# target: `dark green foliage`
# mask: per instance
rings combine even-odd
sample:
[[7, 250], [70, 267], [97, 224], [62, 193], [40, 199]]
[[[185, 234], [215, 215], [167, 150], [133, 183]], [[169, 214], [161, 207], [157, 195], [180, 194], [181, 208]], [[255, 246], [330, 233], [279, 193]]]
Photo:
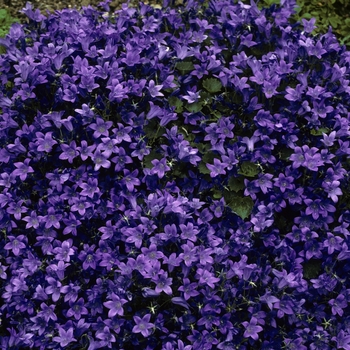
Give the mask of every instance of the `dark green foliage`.
[[[0, 9], [0, 38], [5, 37], [7, 33], [8, 33], [11, 26], [14, 22], [18, 22], [20, 21], [16, 18], [12, 18], [5, 9]], [[0, 54], [3, 53], [5, 53], [5, 49], [4, 47], [0, 45]]]
[[333, 31], [337, 36], [340, 42], [350, 48], [350, 3], [346, 0], [326, 0], [328, 1], [314, 0], [309, 1], [302, 0], [298, 0], [298, 4], [300, 9], [295, 17], [298, 20], [302, 18], [309, 19], [313, 17], [316, 18], [316, 26], [315, 33], [326, 33], [331, 25]]
[[19, 20], [16, 18], [12, 18], [5, 9], [0, 9], [0, 37], [6, 37], [4, 36], [8, 33], [9, 29], [14, 22], [18, 22]]
[[[303, 18], [308, 20], [312, 18], [316, 19], [316, 28], [313, 33], [315, 34], [323, 34], [327, 32], [330, 26], [332, 27], [332, 31], [336, 34], [340, 43], [346, 45], [349, 50], [350, 46], [350, 2], [347, 0], [297, 0], [296, 14], [292, 17], [293, 21], [301, 23]], [[268, 8], [273, 5], [279, 5], [281, 0], [263, 0], [257, 2], [259, 9]], [[243, 3], [250, 4], [250, 0], [243, 0]]]

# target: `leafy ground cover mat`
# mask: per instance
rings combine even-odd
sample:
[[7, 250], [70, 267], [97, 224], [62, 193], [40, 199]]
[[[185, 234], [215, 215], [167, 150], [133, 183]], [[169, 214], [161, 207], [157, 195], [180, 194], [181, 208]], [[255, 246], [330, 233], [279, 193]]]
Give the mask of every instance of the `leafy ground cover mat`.
[[289, 19], [295, 8], [294, 0], [260, 10], [253, 1], [250, 5], [223, 0], [213, 0], [207, 3], [191, 1], [175, 9], [166, 5], [159, 9], [142, 3], [137, 7], [126, 6], [112, 13], [106, 0], [99, 7], [85, 6], [82, 10], [64, 9], [46, 16], [28, 3], [24, 9], [27, 24], [13, 23], [6, 38], [0, 40], [4, 53], [0, 55], [0, 318], [0, 344], [3, 349], [295, 349], [350, 349], [349, 213], [349, 91], [350, 54], [331, 31], [313, 36], [314, 22], [291, 23]]

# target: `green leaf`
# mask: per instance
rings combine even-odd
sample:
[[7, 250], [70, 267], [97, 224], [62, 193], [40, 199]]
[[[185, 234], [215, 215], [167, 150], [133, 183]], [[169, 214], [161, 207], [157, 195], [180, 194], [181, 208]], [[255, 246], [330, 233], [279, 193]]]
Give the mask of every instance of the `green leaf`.
[[210, 170], [206, 167], [206, 163], [205, 163], [201, 161], [198, 165], [199, 172], [202, 174], [210, 174]]
[[207, 78], [209, 79], [205, 79], [203, 83], [203, 87], [209, 92], [213, 93], [218, 92], [221, 90], [222, 86], [221, 81], [215, 78]]
[[314, 279], [318, 277], [321, 270], [322, 264], [322, 260], [318, 259], [313, 259], [306, 261], [303, 265], [303, 277], [308, 280], [310, 279]]
[[347, 44], [347, 43], [350, 39], [350, 35], [345, 36], [342, 40], [341, 38], [341, 41], [340, 41], [342, 45]]
[[244, 176], [249, 177], [255, 177], [259, 172], [258, 167], [256, 164], [247, 161], [242, 163], [240, 168], [238, 171], [238, 173]]
[[231, 176], [228, 182], [228, 188], [233, 191], [235, 192], [239, 192], [239, 191], [244, 189], [245, 187], [244, 182], [244, 178], [242, 177], [235, 177]]
[[[185, 140], [189, 141], [190, 143], [194, 140], [195, 136], [195, 134], [194, 134], [189, 130], [182, 126], [180, 126], [178, 130], [178, 132], [182, 134]], [[191, 146], [195, 148], [197, 146]]]
[[222, 192], [218, 190], [214, 190], [213, 194], [213, 198], [216, 199], [221, 199], [223, 196]]
[[192, 62], [183, 61], [181, 62], [177, 62], [176, 64], [176, 68], [181, 71], [186, 72], [188, 72], [194, 70], [194, 66]]
[[327, 134], [329, 131], [329, 129], [327, 128], [318, 128], [320, 129], [315, 130], [317, 129], [312, 129], [310, 133], [315, 136], [322, 136], [323, 133]]
[[188, 111], [192, 113], [196, 113], [200, 111], [203, 107], [202, 103], [200, 102], [195, 102], [197, 103], [187, 104], [185, 107]]
[[0, 9], [0, 21], [7, 18], [8, 16], [6, 9]]
[[143, 160], [144, 164], [144, 168], [148, 168], [151, 169], [153, 168], [153, 164], [150, 162], [155, 159], [161, 160], [162, 159], [162, 155], [153, 150], [149, 153], [151, 154], [146, 155]]
[[266, 3], [269, 7], [274, 4], [278, 4], [281, 2], [278, 0], [265, 0]]
[[147, 137], [154, 140], [161, 137], [161, 136], [165, 134], [166, 130], [163, 126], [160, 126], [159, 121], [157, 118], [152, 118], [154, 119], [149, 120], [147, 125], [144, 126], [144, 130], [146, 134]]
[[202, 90], [200, 93], [200, 101], [204, 103], [205, 99], [207, 99], [211, 100], [212, 98], [212, 94], [206, 91]]
[[210, 174], [210, 170], [207, 168], [206, 164], [210, 163], [211, 164], [212, 164], [215, 157], [215, 154], [212, 152], [208, 152], [204, 154], [201, 161], [198, 166], [200, 173], [205, 174]]
[[327, 20], [329, 20], [329, 22], [334, 29], [338, 27], [339, 22], [339, 18], [333, 17], [331, 17]]
[[292, 149], [284, 148], [279, 152], [279, 155], [280, 159], [284, 160], [288, 160], [289, 158], [294, 152]]
[[246, 218], [250, 215], [253, 208], [254, 204], [253, 200], [249, 197], [235, 197], [235, 199], [227, 205], [231, 208], [233, 212], [239, 216], [244, 220]]
[[222, 113], [218, 110], [215, 110], [210, 113], [213, 114], [213, 117], [214, 115], [216, 119], [220, 119], [222, 117]]
[[175, 96], [170, 96], [168, 99], [169, 104], [176, 107], [175, 111], [178, 113], [182, 113], [183, 111], [183, 101], [182, 101], [178, 98]]
[[302, 15], [304, 16], [303, 17], [306, 19], [311, 19], [313, 17], [310, 13], [306, 13]]

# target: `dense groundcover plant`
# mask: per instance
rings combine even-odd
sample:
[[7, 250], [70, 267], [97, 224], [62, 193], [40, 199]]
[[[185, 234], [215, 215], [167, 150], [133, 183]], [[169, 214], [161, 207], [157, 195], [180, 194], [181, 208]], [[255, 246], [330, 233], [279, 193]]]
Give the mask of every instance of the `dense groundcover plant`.
[[69, 9], [45, 16], [27, 4], [23, 11], [28, 17], [27, 25], [14, 24], [1, 44], [7, 51], [0, 56], [1, 87], [0, 98], [0, 229], [1, 347], [5, 349], [265, 349], [350, 349], [349, 212], [349, 93], [350, 53], [340, 46], [331, 30], [325, 35], [312, 36], [313, 20], [291, 25], [288, 20], [296, 3], [289, 0], [260, 11], [253, 1], [248, 5], [226, 0], [212, 0], [207, 4], [191, 1], [176, 10], [165, 2], [161, 10], [141, 3], [137, 10], [126, 5], [114, 14], [110, 13], [107, 0], [98, 8]]

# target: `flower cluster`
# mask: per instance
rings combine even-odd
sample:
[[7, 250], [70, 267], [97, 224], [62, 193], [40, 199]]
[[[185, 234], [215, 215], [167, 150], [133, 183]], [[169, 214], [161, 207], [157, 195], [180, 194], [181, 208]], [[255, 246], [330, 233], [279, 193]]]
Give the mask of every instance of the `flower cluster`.
[[312, 36], [309, 24], [289, 23], [295, 2], [284, 0], [281, 5], [259, 10], [253, 0], [249, 6], [229, 0], [210, 0], [207, 4], [190, 0], [178, 9], [171, 8], [166, 0], [161, 10], [141, 3], [138, 9], [125, 5], [114, 14], [109, 12], [108, 1], [101, 3], [99, 8], [67, 9], [45, 16], [27, 4], [23, 11], [28, 17], [27, 25], [14, 24], [0, 44], [7, 49], [0, 57], [0, 318], [0, 341], [4, 349], [216, 349], [350, 349], [350, 295], [349, 270], [350, 246], [349, 155], [350, 54], [337, 41], [331, 31], [322, 36]]

